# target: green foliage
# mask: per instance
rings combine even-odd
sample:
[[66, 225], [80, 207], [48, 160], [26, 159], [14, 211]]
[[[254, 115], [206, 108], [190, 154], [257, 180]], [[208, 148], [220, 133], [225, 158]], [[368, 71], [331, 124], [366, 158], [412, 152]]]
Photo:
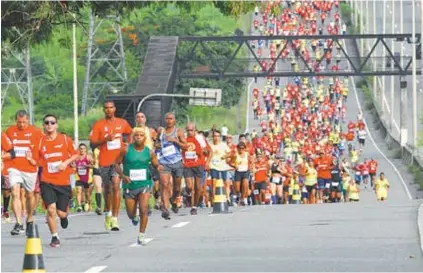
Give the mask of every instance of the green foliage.
[[342, 17], [344, 22], [345, 22], [347, 26], [350, 25], [351, 25], [352, 21], [351, 14], [352, 16], [352, 11], [353, 11], [350, 5], [344, 2], [341, 2], [340, 6], [341, 14]]
[[[148, 2], [141, 4], [142, 8], [123, 2], [119, 4], [120, 10], [126, 13], [121, 19], [122, 33], [125, 51], [125, 59], [128, 75], [128, 82], [123, 93], [133, 92], [137, 86], [139, 76], [143, 68], [142, 64], [145, 57], [150, 36], [233, 35], [235, 29], [239, 28], [247, 32], [251, 25], [251, 16], [242, 16], [238, 19], [228, 15], [237, 13], [254, 7], [253, 2], [246, 2], [242, 4], [226, 4], [210, 2], [183, 2], [175, 1], [174, 3]], [[8, 2], [7, 7], [1, 11], [10, 24], [21, 24], [22, 29], [26, 27], [25, 22], [15, 22], [10, 10], [31, 8], [38, 17], [50, 16], [50, 24], [59, 19], [63, 22], [54, 26], [53, 30], [45, 34], [39, 42], [32, 40], [31, 59], [35, 112], [35, 119], [39, 120], [47, 113], [55, 113], [61, 121], [61, 127], [65, 132], [73, 134], [73, 80], [72, 37], [71, 24], [73, 19], [58, 17], [63, 8], [57, 9], [58, 1], [41, 5], [37, 2], [31, 5], [21, 2], [16, 6]], [[209, 80], [189, 80], [178, 82], [174, 92], [183, 93], [188, 93], [190, 87], [222, 88], [223, 103], [222, 108], [227, 111], [237, 105], [244, 88], [244, 82], [239, 79], [226, 79], [221, 81]], [[85, 74], [87, 45], [88, 41], [87, 33], [77, 24], [77, 56], [78, 98], [81, 103]], [[2, 124], [14, 124], [14, 113], [19, 109], [23, 108], [16, 88], [12, 86], [9, 90], [5, 102], [2, 119]], [[105, 50], [110, 49], [116, 37], [111, 22], [104, 21], [96, 37], [96, 44]], [[237, 43], [211, 44], [207, 45], [219, 62], [230, 55]], [[88, 22], [90, 11], [87, 5], [78, 2], [79, 7], [77, 20], [83, 24]], [[100, 17], [110, 12], [111, 2], [100, 2], [90, 2], [95, 8]], [[80, 132], [81, 138], [88, 134], [88, 127], [92, 119], [90, 114], [85, 118], [80, 120]], [[110, 81], [114, 74], [110, 69], [102, 67], [96, 77], [105, 81]], [[9, 55], [2, 55], [2, 63], [4, 67], [15, 67], [20, 63]], [[180, 100], [173, 104], [175, 108], [182, 117], [187, 109], [185, 100]], [[204, 64], [211, 65], [210, 61], [200, 49], [197, 56]], [[236, 64], [228, 69], [241, 69], [244, 64]], [[185, 53], [189, 50], [187, 46], [180, 46], [180, 50]], [[238, 57], [247, 54], [241, 50]], [[7, 40], [11, 38], [10, 34], [5, 34]], [[52, 8], [46, 13], [46, 7]], [[135, 36], [135, 43], [130, 35]]]

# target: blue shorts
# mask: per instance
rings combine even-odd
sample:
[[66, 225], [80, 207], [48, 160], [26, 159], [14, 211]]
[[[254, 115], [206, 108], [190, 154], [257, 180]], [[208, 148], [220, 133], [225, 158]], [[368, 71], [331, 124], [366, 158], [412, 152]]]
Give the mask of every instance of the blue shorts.
[[301, 198], [303, 199], [307, 198], [308, 200], [309, 196], [309, 193], [307, 192], [302, 192]]
[[360, 175], [355, 175], [355, 180], [357, 184], [360, 184], [362, 180], [362, 176]]
[[220, 171], [213, 169], [210, 170], [210, 175], [212, 179], [223, 179], [221, 180], [226, 181], [227, 177], [227, 171]]
[[326, 185], [326, 184], [330, 184], [331, 180], [329, 179], [318, 178], [318, 189], [324, 189]]

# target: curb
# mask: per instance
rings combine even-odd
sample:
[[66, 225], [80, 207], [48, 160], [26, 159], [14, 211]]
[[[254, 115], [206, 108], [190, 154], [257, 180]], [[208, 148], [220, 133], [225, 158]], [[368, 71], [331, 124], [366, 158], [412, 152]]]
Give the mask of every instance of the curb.
[[423, 203], [421, 203], [418, 210], [417, 220], [417, 224], [419, 235], [419, 237], [420, 247], [423, 254]]

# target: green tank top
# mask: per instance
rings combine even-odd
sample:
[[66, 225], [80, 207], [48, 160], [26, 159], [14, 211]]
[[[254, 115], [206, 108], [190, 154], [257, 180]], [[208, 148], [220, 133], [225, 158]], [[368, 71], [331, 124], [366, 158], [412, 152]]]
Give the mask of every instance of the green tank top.
[[123, 160], [123, 173], [131, 179], [131, 183], [127, 184], [123, 182], [122, 188], [131, 190], [141, 188], [141, 187], [152, 186], [153, 183], [151, 177], [150, 169], [151, 157], [150, 150], [146, 145], [142, 151], [137, 151], [131, 143], [128, 147], [128, 151]]

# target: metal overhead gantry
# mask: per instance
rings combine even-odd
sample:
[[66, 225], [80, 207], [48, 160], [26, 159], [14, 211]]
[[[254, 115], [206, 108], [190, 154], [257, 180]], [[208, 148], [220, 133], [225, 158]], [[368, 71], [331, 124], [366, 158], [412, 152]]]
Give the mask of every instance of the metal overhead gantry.
[[[417, 53], [421, 55], [421, 34], [416, 34], [416, 41], [412, 40], [412, 33], [402, 34], [326, 35], [280, 36], [238, 36], [216, 37], [211, 36], [197, 37], [179, 37], [179, 46], [189, 44], [185, 48], [185, 52], [177, 51], [178, 73], [179, 78], [214, 78], [219, 79], [227, 77], [286, 77], [335, 76], [375, 76], [392, 75], [403, 76], [412, 75], [412, 58], [407, 56], [398, 56], [389, 46], [391, 39], [399, 42], [405, 40], [409, 43], [417, 43]], [[327, 41], [328, 45], [323, 51], [322, 56], [332, 49], [337, 47], [341, 64], [337, 70], [333, 71], [329, 69], [319, 70], [320, 64], [325, 61], [324, 56], [317, 61], [312, 58], [306, 58], [305, 54], [293, 46], [298, 40], [314, 41]], [[258, 41], [270, 42], [275, 40], [283, 41], [280, 49], [275, 57], [271, 59], [264, 59], [257, 55], [253, 45]], [[344, 40], [353, 40], [359, 42], [363, 40], [374, 40], [369, 53], [359, 57], [346, 53]], [[292, 59], [283, 58], [284, 49], [295, 50], [295, 62], [299, 68], [296, 73], [290, 69], [278, 70], [277, 62], [287, 62]], [[236, 43], [232, 50], [231, 59], [220, 58], [207, 44], [224, 45], [230, 50], [230, 44]], [[388, 67], [373, 67], [369, 65], [369, 60], [376, 58], [386, 58], [388, 63], [393, 63], [396, 69], [392, 70]], [[386, 49], [387, 56], [376, 56], [376, 48], [379, 44]], [[237, 57], [243, 46], [247, 48], [249, 54], [254, 58]], [[416, 69], [418, 75], [422, 75], [422, 67]], [[258, 69], [252, 70], [251, 64], [255, 64]], [[196, 53], [198, 48], [202, 50], [201, 55]], [[401, 58], [404, 58], [404, 66], [401, 65]], [[337, 59], [334, 54], [332, 60]]]

